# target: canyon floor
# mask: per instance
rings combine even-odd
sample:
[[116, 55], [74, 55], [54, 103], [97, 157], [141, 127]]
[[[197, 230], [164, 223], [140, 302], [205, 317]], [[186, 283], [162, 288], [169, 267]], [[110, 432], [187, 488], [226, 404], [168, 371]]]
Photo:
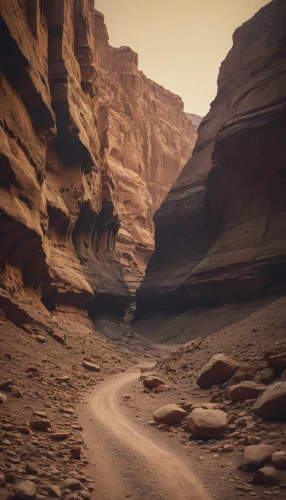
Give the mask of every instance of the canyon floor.
[[[19, 483], [28, 489], [24, 492], [28, 500], [36, 493], [36, 499], [54, 498], [104, 500], [142, 499], [173, 500], [219, 499], [285, 497], [286, 479], [282, 470], [280, 484], [269, 487], [251, 484], [252, 475], [239, 470], [243, 451], [252, 437], [279, 450], [286, 447], [286, 425], [280, 422], [257, 422], [253, 420], [252, 401], [232, 403], [224, 400], [222, 388], [200, 389], [194, 384], [198, 372], [213, 355], [222, 352], [239, 362], [264, 368], [263, 355], [266, 350], [284, 342], [286, 322], [286, 297], [274, 297], [245, 304], [236, 304], [208, 310], [188, 312], [178, 316], [164, 315], [152, 320], [148, 319], [133, 327], [146, 336], [142, 339], [127, 326], [104, 320], [93, 330], [79, 318], [66, 319], [64, 315], [60, 318], [67, 334], [67, 344], [63, 345], [41, 331], [30, 334], [1, 318], [0, 391], [2, 396], [0, 442], [0, 499], [14, 498]], [[169, 403], [183, 404], [189, 401], [199, 404], [214, 401], [231, 416], [231, 423], [223, 438], [208, 441], [191, 439], [190, 431], [182, 424], [159, 428], [152, 419], [153, 411]], [[140, 374], [146, 375], [146, 369], [161, 376], [171, 388], [168, 392], [156, 393], [144, 389]], [[90, 371], [90, 364], [97, 366], [98, 372]]]

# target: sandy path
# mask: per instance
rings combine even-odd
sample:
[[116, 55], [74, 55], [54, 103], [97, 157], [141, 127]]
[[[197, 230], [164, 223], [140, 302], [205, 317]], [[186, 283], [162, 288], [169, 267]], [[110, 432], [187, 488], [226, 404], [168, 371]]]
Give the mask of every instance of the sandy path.
[[130, 419], [120, 407], [119, 398], [128, 389], [128, 385], [139, 377], [139, 370], [132, 372], [126, 373], [100, 384], [89, 398], [87, 407], [82, 413], [82, 422], [84, 427], [85, 437], [90, 453], [90, 462], [96, 464], [96, 468], [92, 472], [95, 480], [96, 488], [92, 500], [121, 500], [125, 498], [151, 500], [212, 500], [200, 481], [181, 458], [172, 451], [151, 439], [143, 428], [139, 429], [141, 424]]

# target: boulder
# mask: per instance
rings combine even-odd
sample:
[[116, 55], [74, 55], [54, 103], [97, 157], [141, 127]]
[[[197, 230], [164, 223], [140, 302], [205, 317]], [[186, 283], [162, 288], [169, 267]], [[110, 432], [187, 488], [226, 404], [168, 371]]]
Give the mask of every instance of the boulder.
[[181, 422], [186, 417], [187, 413], [187, 412], [180, 407], [180, 406], [172, 404], [168, 404], [154, 411], [153, 416], [154, 419], [156, 423], [172, 425], [172, 424], [176, 424]]
[[274, 467], [269, 466], [265, 466], [255, 472], [252, 478], [252, 483], [254, 484], [267, 485], [271, 485], [279, 483], [280, 477], [279, 479], [279, 475], [277, 471]]
[[271, 461], [271, 456], [275, 451], [275, 447], [273, 446], [262, 444], [255, 445], [251, 445], [246, 447], [243, 454], [243, 458], [241, 467], [243, 471], [249, 472], [253, 472], [259, 469]]
[[220, 353], [214, 356], [213, 356], [209, 363], [204, 366], [199, 375], [196, 381], [200, 387], [206, 387], [222, 383], [229, 379], [232, 375], [239, 365], [236, 361], [227, 356], [222, 353]]
[[274, 466], [275, 467], [279, 469], [286, 469], [286, 452], [284, 451], [278, 451], [272, 454], [272, 456], [271, 461]]
[[244, 400], [257, 398], [266, 388], [266, 386], [260, 385], [254, 382], [250, 381], [244, 381], [239, 384], [229, 387], [226, 392], [226, 397], [232, 401], [244, 401]]
[[286, 382], [281, 381], [268, 387], [262, 395], [257, 400], [254, 405], [254, 410], [257, 416], [264, 418], [268, 420], [286, 420]]
[[217, 438], [222, 436], [227, 426], [227, 417], [226, 413], [220, 410], [212, 410], [200, 408], [195, 408], [188, 417], [187, 422], [188, 426], [196, 437], [207, 438]]
[[37, 492], [35, 484], [31, 481], [29, 480], [26, 480], [19, 482], [14, 488], [15, 495], [20, 499], [25, 500], [33, 500], [36, 495]]
[[160, 378], [156, 376], [150, 376], [145, 378], [144, 377], [143, 383], [144, 387], [145, 387], [150, 390], [157, 388], [157, 387], [162, 385], [166, 385], [164, 381]]

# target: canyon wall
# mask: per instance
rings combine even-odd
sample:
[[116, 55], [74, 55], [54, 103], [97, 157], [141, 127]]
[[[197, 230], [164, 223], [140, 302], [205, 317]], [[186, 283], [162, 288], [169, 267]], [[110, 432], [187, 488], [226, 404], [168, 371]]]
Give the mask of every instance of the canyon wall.
[[108, 171], [114, 183], [114, 198], [121, 224], [116, 239], [116, 247], [119, 253], [125, 278], [133, 297], [144, 274], [146, 266], [154, 248], [154, 235], [153, 216], [168, 192], [193, 150], [197, 136], [197, 129], [185, 115], [182, 99], [147, 78], [138, 68], [138, 55], [128, 47], [114, 48], [109, 45], [107, 31], [102, 13], [96, 12], [95, 24], [98, 55], [98, 96], [96, 105], [101, 143], [106, 152]]
[[192, 122], [194, 126], [198, 128], [203, 118], [203, 117], [200, 116], [196, 114], [190, 113], [186, 113], [186, 115], [191, 122]]
[[56, 316], [63, 312], [80, 313], [93, 319], [106, 314], [123, 317], [131, 302], [153, 248], [153, 214], [182, 168], [185, 159], [191, 154], [196, 137], [196, 129], [185, 115], [181, 99], [147, 79], [138, 69], [137, 55], [129, 48], [112, 49], [109, 45], [103, 16], [94, 9], [94, 0], [3, 0], [0, 5], [0, 31], [1, 47], [0, 90], [1, 99], [0, 118], [0, 307], [7, 318], [22, 326], [35, 322], [53, 328]]
[[146, 276], [138, 292], [137, 318], [152, 310], [181, 309], [229, 302], [285, 290], [286, 280], [286, 170], [285, 155], [286, 117], [286, 57], [285, 44], [286, 22], [286, 5], [284, 0], [273, 0], [234, 33], [233, 46], [220, 68], [217, 95], [208, 114], [201, 123], [193, 156], [186, 165], [155, 216], [155, 251], [148, 266]]
[[115, 238], [120, 225], [114, 201], [114, 189], [97, 133], [97, 121], [93, 103], [96, 91], [94, 84], [97, 62], [94, 32], [94, 0], [32, 0], [28, 1], [2, 0], [0, 6], [1, 65], [0, 84], [1, 103], [0, 114], [0, 228], [1, 238], [0, 257], [0, 306], [7, 318], [19, 325], [24, 325], [32, 321], [53, 325], [51, 312], [68, 308], [89, 310], [91, 317], [104, 313], [108, 308], [109, 313], [123, 315], [130, 302], [130, 294], [123, 278], [121, 266], [115, 250]]

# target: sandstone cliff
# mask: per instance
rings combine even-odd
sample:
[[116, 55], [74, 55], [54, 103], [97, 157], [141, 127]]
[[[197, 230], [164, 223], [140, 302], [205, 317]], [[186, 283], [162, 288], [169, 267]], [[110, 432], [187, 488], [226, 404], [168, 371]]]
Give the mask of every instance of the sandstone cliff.
[[97, 82], [98, 94], [96, 105], [101, 143], [106, 152], [109, 173], [114, 183], [114, 199], [119, 215], [120, 227], [116, 240], [116, 245], [124, 271], [124, 275], [133, 296], [144, 275], [146, 265], [154, 249], [154, 237], [153, 216], [186, 162], [192, 153], [197, 135], [195, 127], [185, 114], [181, 98], [171, 93], [147, 78], [138, 68], [138, 55], [127, 47], [113, 48], [109, 45], [107, 31], [102, 14], [97, 11], [95, 21], [99, 71]]
[[6, 317], [19, 325], [27, 324], [31, 319], [53, 324], [50, 311], [66, 308], [89, 309], [91, 316], [104, 312], [106, 304], [110, 313], [123, 314], [130, 301], [129, 292], [122, 275], [120, 263], [115, 250], [115, 238], [119, 225], [113, 198], [113, 186], [97, 134], [97, 122], [92, 100], [95, 94], [94, 80], [97, 62], [94, 35], [94, 0], [64, 0], [34, 1], [3, 0], [0, 6], [1, 65], [0, 89], [1, 97], [0, 120], [0, 151], [1, 159], [0, 202], [1, 263], [0, 272], [0, 305]]
[[0, 281], [0, 306], [6, 317], [19, 325], [28, 325], [32, 321], [54, 327], [56, 315], [63, 311], [81, 311], [93, 318], [106, 314], [123, 316], [140, 281], [153, 248], [153, 215], [192, 151], [196, 137], [196, 129], [185, 115], [181, 99], [147, 79], [138, 69], [137, 55], [129, 48], [112, 49], [108, 44], [108, 37], [102, 14], [94, 11], [94, 0], [26, 0], [3, 0], [0, 6], [1, 67], [0, 72], [1, 107], [0, 112], [0, 147], [1, 163], [0, 186]]
[[243, 299], [285, 289], [286, 279], [286, 170], [284, 145], [286, 128], [286, 65], [285, 54], [286, 6], [284, 0], [273, 0], [234, 33], [232, 48], [220, 69], [218, 81], [218, 92], [209, 112], [200, 125], [198, 138], [192, 159], [188, 162], [155, 216], [156, 238], [156, 248], [148, 267], [146, 277], [138, 293], [138, 317], [151, 309], [184, 308], [214, 304]]

